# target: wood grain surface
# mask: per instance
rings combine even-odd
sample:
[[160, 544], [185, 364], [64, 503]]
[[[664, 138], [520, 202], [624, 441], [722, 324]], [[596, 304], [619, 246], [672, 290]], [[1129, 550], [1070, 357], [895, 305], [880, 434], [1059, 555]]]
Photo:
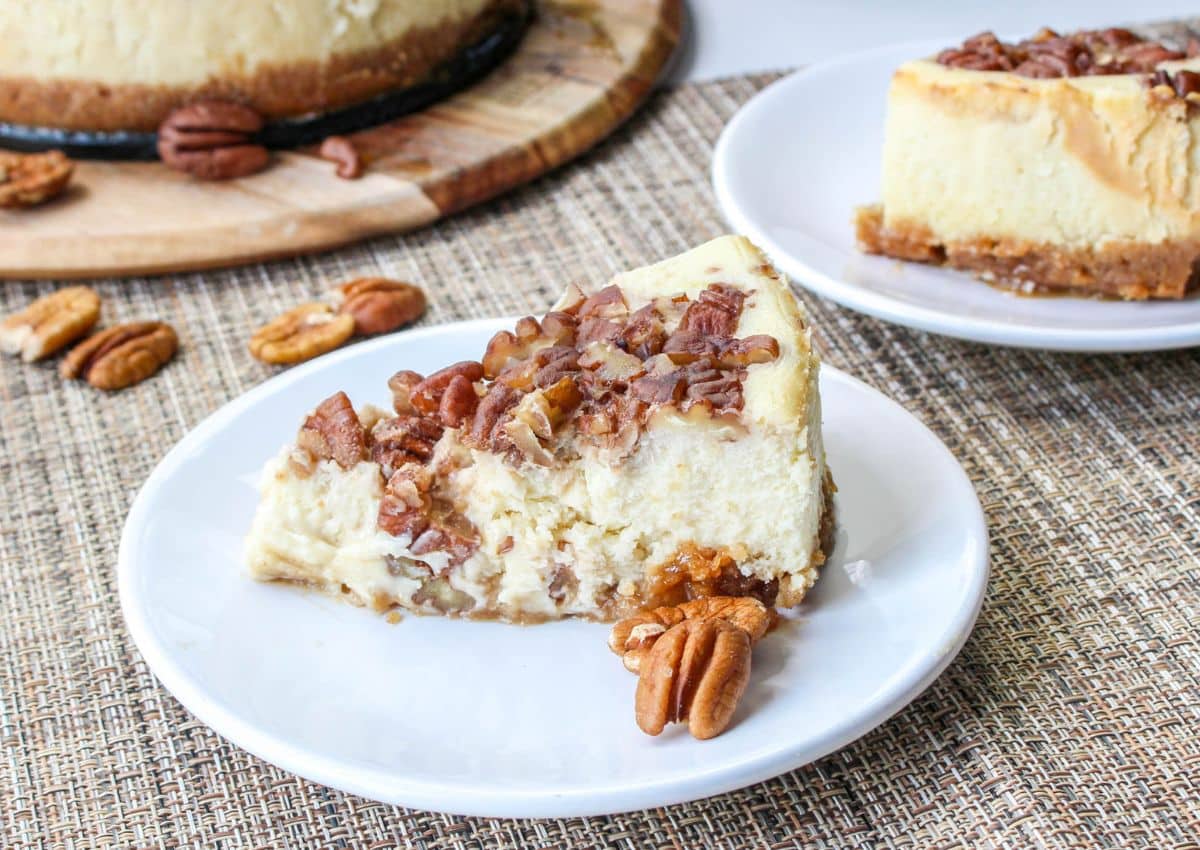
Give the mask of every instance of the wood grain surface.
[[421, 112], [354, 134], [351, 138], [368, 163], [366, 174], [356, 181], [336, 178], [333, 164], [317, 157], [315, 147], [277, 153], [272, 167], [257, 175], [224, 183], [201, 183], [156, 163], [80, 161], [72, 185], [62, 197], [37, 209], [0, 213], [0, 278], [79, 278], [160, 273], [239, 264], [335, 247], [377, 234], [417, 228], [531, 180], [591, 147], [628, 117], [648, 93], [679, 40], [682, 0], [537, 0], [537, 17], [514, 54], [481, 82]]

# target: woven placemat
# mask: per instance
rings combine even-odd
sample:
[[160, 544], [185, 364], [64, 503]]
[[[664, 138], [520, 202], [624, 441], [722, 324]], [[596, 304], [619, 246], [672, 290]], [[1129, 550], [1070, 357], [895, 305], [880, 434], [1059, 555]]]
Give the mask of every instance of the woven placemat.
[[[182, 337], [181, 353], [160, 375], [112, 396], [58, 380], [55, 362], [31, 367], [0, 359], [0, 599], [0, 846], [7, 848], [581, 848], [940, 848], [1200, 848], [1200, 494], [1200, 352], [1073, 357], [963, 343], [884, 324], [804, 294], [827, 360], [896, 399], [943, 438], [976, 484], [990, 526], [994, 574], [977, 627], [962, 653], [924, 696], [866, 737], [815, 764], [745, 790], [690, 804], [612, 817], [528, 822], [451, 817], [378, 804], [299, 779], [232, 746], [191, 717], [156, 681], [131, 643], [119, 613], [114, 576], [119, 533], [133, 494], [165, 452], [206, 414], [274, 373], [245, 351], [250, 328], [350, 275], [380, 274], [418, 281], [432, 297], [425, 323], [542, 310], [573, 277], [601, 281], [620, 270], [665, 257], [725, 231], [707, 182], [711, 149], [723, 124], [770, 76], [678, 88], [657, 96], [634, 122], [586, 159], [484, 208], [427, 229], [326, 255], [224, 272], [101, 283], [106, 322], [154, 317], [174, 323]], [[54, 287], [31, 283], [0, 287], [0, 310], [6, 313]]]

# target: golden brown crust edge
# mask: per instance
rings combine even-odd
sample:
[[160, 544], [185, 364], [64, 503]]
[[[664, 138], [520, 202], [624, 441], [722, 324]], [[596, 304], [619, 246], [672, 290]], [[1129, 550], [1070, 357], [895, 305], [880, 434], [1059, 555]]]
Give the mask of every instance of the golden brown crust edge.
[[990, 280], [1009, 285], [1032, 284], [1039, 289], [1102, 295], [1132, 300], [1183, 298], [1196, 283], [1195, 265], [1200, 257], [1200, 239], [1171, 241], [1155, 244], [1115, 240], [1096, 248], [1075, 248], [1012, 239], [980, 237], [969, 240], [943, 242], [922, 225], [884, 226], [882, 206], [861, 207], [856, 214], [856, 234], [860, 247], [867, 253], [965, 270]]
[[223, 75], [196, 86], [164, 86], [149, 84], [110, 85], [82, 80], [47, 80], [13, 77], [0, 77], [0, 122], [81, 131], [154, 131], [170, 111], [192, 101], [213, 98], [245, 103], [270, 120], [340, 109], [390, 91], [412, 87], [428, 79], [435, 70], [469, 44], [474, 43], [496, 29], [502, 20], [527, 9], [527, 0], [493, 0], [479, 15], [418, 29], [377, 48], [334, 56], [327, 61], [265, 66], [248, 75]]

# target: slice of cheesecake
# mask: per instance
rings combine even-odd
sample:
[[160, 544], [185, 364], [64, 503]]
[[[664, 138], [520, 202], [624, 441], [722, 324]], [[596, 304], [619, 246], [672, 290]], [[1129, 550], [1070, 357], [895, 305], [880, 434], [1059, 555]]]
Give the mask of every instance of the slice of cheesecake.
[[1194, 283], [1193, 267], [1200, 254], [1200, 61], [1120, 29], [1061, 35], [1045, 30], [1027, 41], [1009, 45], [986, 32], [932, 58], [908, 62], [894, 72], [889, 93], [883, 156], [882, 205], [860, 209], [857, 224], [859, 243], [867, 252], [964, 269], [1017, 289], [1070, 289], [1130, 299], [1182, 297]]
[[819, 363], [803, 313], [786, 283], [749, 240], [729, 235], [662, 263], [620, 275], [596, 292], [572, 288], [540, 322], [530, 317], [492, 338], [481, 360], [455, 364], [428, 376], [401, 370], [390, 381], [394, 410], [354, 409], [344, 393], [325, 400], [306, 418], [295, 445], [286, 448], [265, 470], [261, 502], [246, 546], [252, 576], [306, 584], [381, 611], [396, 609], [532, 622], [575, 615], [610, 621], [637, 610], [709, 595], [753, 596], [769, 604], [796, 605], [812, 585], [830, 547], [832, 485], [825, 466], [817, 380]]

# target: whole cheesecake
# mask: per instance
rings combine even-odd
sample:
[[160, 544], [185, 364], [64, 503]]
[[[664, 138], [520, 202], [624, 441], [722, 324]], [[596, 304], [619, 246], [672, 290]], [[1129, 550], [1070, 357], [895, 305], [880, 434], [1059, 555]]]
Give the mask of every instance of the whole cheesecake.
[[1194, 269], [1200, 250], [1200, 60], [1124, 30], [1114, 29], [1061, 36], [1046, 29], [1027, 41], [1007, 43], [986, 32], [936, 56], [907, 62], [894, 72], [889, 93], [883, 156], [882, 204], [859, 210], [858, 239], [864, 250], [902, 259], [953, 266], [1023, 291], [1038, 289], [1069, 290], [1132, 299], [1183, 297], [1195, 285]]
[[85, 132], [152, 132], [175, 107], [200, 99], [225, 99], [247, 104], [270, 122], [341, 110], [393, 91], [408, 89], [435, 79], [455, 56], [529, 13], [529, 0], [169, 0], [7, 0], [0, 11], [0, 124]]

